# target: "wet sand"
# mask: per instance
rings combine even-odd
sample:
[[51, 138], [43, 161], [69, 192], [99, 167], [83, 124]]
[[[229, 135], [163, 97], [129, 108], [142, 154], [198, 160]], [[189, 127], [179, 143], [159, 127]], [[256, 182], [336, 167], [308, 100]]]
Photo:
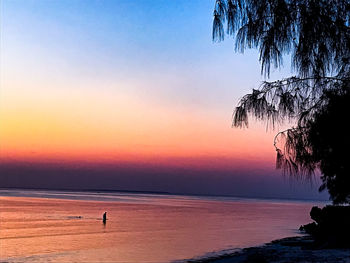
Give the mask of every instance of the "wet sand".
[[304, 237], [293, 237], [276, 240], [262, 246], [246, 248], [241, 250], [241, 251], [216, 257], [207, 258], [187, 261], [189, 263], [292, 263], [290, 262], [297, 263], [319, 263], [323, 262], [328, 263], [350, 263], [350, 249], [315, 249], [310, 246], [312, 239], [306, 236]]

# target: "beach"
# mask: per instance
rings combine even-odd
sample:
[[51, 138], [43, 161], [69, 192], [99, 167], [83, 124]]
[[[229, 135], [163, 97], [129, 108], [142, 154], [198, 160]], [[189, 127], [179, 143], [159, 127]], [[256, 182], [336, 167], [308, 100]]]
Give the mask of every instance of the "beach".
[[310, 246], [313, 240], [307, 236], [301, 237], [291, 237], [273, 241], [262, 246], [245, 248], [235, 253], [223, 255], [219, 256], [186, 261], [189, 263], [292, 263], [309, 263], [313, 262], [322, 263], [350, 263], [350, 253], [349, 249], [317, 249]]

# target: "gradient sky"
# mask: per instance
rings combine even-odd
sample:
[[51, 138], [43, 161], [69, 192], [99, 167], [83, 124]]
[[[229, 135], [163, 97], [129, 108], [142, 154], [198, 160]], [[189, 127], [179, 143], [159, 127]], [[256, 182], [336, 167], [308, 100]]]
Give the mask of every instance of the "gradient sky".
[[[257, 51], [248, 51], [244, 54], [235, 53], [232, 38], [218, 44], [211, 41], [212, 15], [214, 0], [139, 1], [75, 0], [21, 0], [1, 0], [1, 49], [0, 130], [1, 178], [4, 186], [105, 188], [166, 191], [188, 193], [283, 197], [325, 198], [310, 186], [293, 186], [275, 170], [275, 151], [271, 142], [276, 131], [266, 132], [264, 125], [253, 123], [249, 129], [242, 130], [231, 128], [232, 111], [239, 98], [257, 86], [262, 79]], [[273, 72], [272, 79], [291, 74], [288, 65], [285, 69]]]

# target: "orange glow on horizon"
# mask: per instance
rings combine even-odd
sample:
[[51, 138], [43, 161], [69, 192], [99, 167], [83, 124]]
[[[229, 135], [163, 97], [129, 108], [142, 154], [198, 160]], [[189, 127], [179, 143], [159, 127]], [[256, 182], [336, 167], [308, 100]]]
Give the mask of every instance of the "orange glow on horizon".
[[14, 89], [6, 89], [2, 94], [2, 101], [0, 108], [2, 126], [0, 131], [1, 149], [2, 160], [48, 161], [113, 163], [120, 162], [159, 163], [177, 165], [185, 163], [192, 165], [209, 165], [208, 162], [228, 165], [232, 161], [238, 165], [238, 160], [248, 163], [252, 159], [271, 162], [274, 157], [274, 152], [271, 139], [273, 135], [264, 133], [261, 128], [245, 129], [231, 129], [230, 124], [230, 119], [214, 111], [200, 112], [193, 109], [174, 107], [166, 107], [149, 102], [142, 101], [133, 94], [121, 94], [116, 91], [106, 92], [94, 91], [90, 89], [71, 89], [67, 97], [67, 89], [46, 89], [42, 87], [36, 87], [37, 93], [33, 95], [28, 87], [18, 92], [19, 87], [14, 84]]

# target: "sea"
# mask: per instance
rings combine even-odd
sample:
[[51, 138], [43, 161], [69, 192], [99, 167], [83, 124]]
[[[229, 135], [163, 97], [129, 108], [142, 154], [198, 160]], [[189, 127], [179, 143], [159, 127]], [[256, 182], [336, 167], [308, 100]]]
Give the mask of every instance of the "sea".
[[[246, 247], [261, 245], [269, 241], [285, 237], [303, 235], [298, 230], [299, 226], [311, 221], [309, 213], [313, 205], [324, 206], [326, 202], [298, 200], [256, 199], [232, 197], [195, 196], [145, 193], [82, 191], [22, 190], [0, 190], [0, 262], [42, 263], [55, 262], [59, 263], [74, 262], [82, 263], [109, 262], [138, 262], [156, 263], [165, 262], [185, 262], [189, 259], [200, 259], [233, 252]], [[107, 211], [107, 220], [103, 223], [102, 216]]]

